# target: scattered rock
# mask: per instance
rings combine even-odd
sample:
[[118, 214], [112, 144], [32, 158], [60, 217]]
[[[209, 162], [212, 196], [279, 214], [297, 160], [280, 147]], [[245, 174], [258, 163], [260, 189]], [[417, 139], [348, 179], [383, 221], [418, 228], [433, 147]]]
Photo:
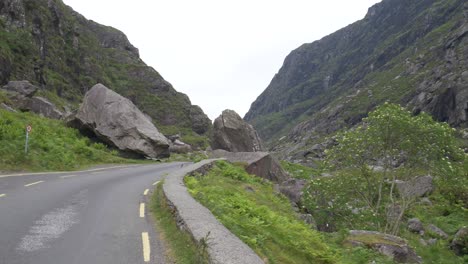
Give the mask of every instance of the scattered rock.
[[444, 239], [448, 239], [448, 236], [443, 230], [432, 224], [431, 224], [427, 226], [427, 230], [431, 232]]
[[427, 197], [423, 197], [420, 202], [422, 204], [427, 206], [431, 206], [433, 205], [429, 198]]
[[436, 244], [438, 240], [436, 238], [432, 238], [428, 240], [427, 243], [429, 245], [435, 245]]
[[300, 214], [300, 219], [301, 219], [313, 229], [317, 229], [316, 221], [315, 220], [311, 214]]
[[458, 230], [450, 244], [450, 248], [455, 252], [455, 254], [459, 256], [468, 255], [468, 227], [463, 227]]
[[65, 116], [64, 115], [55, 105], [46, 99], [42, 97], [25, 98], [20, 101], [19, 109], [22, 111], [29, 111], [51, 119], [61, 119]]
[[289, 179], [279, 184], [279, 191], [284, 195], [289, 198], [289, 200], [296, 204], [299, 204], [301, 200], [303, 193], [302, 191], [304, 187], [307, 183], [307, 181], [303, 179]]
[[408, 220], [408, 230], [414, 233], [422, 234], [420, 233], [423, 232], [424, 232], [424, 228], [422, 222], [417, 218], [413, 218]]
[[132, 102], [101, 84], [97, 84], [90, 89], [86, 94], [83, 102], [75, 116], [75, 120], [71, 123], [78, 123], [81, 130], [90, 131], [94, 133], [99, 139], [118, 148], [123, 151], [152, 158], [165, 157], [169, 156], [169, 142]]
[[28, 81], [11, 81], [6, 85], [1, 88], [11, 93], [19, 94], [20, 96], [27, 97], [31, 97], [37, 92], [38, 88], [38, 87], [33, 85]]
[[289, 175], [284, 171], [277, 160], [270, 154], [266, 152], [230, 152], [223, 150], [218, 149], [211, 152], [211, 158], [224, 158], [230, 162], [239, 162], [246, 163], [246, 171], [251, 174], [253, 174], [268, 180], [278, 183], [282, 182], [289, 179]]
[[188, 153], [192, 151], [192, 147], [189, 145], [177, 139], [170, 143], [170, 145], [169, 149], [171, 153], [179, 153], [181, 154]]
[[396, 183], [396, 187], [399, 193], [404, 196], [409, 198], [414, 197], [422, 197], [429, 194], [433, 191], [433, 177], [428, 175], [429, 176], [422, 176], [412, 179], [408, 181], [397, 181]]
[[372, 249], [377, 251], [382, 254], [391, 257], [395, 261], [401, 263], [422, 263], [422, 259], [417, 255], [413, 249], [409, 247], [405, 240], [399, 237], [386, 234], [374, 231], [356, 230], [351, 230], [349, 236], [344, 242], [353, 246], [365, 246]]
[[221, 149], [232, 152], [251, 152], [262, 151], [263, 147], [260, 139], [254, 128], [243, 120], [237, 113], [231, 110], [224, 110], [220, 116], [214, 121], [212, 149]]
[[1, 103], [0, 106], [2, 108], [5, 110], [9, 111], [10, 112], [17, 112], [16, 110], [7, 105], [3, 103]]

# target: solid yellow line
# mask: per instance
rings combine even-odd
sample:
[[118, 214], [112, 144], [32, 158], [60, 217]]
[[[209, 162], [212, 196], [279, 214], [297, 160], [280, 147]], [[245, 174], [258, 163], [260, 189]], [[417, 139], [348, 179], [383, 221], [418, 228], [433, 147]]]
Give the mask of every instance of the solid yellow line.
[[144, 262], [149, 262], [150, 260], [150, 245], [149, 236], [147, 232], [143, 232], [142, 235], [143, 250], [143, 254]]
[[145, 203], [140, 203], [139, 214], [141, 218], [144, 218], [145, 216]]
[[45, 181], [36, 181], [38, 182], [34, 182], [29, 184], [24, 185], [25, 187], [29, 187], [37, 184], [43, 183]]
[[153, 183], [153, 186], [158, 184], [160, 181], [157, 181]]
[[62, 179], [73, 177], [77, 176], [79, 175], [69, 175], [65, 176], [61, 176]]
[[6, 196], [6, 194], [0, 194], [0, 198]]
[[149, 190], [150, 189], [146, 189], [143, 194], [144, 195], [146, 196], [148, 194]]

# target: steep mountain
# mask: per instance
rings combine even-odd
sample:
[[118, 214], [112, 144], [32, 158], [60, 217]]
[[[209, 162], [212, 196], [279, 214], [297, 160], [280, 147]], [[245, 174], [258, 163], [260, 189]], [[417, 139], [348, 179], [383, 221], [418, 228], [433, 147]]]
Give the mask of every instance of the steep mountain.
[[294, 145], [294, 150], [303, 149], [325, 135], [329, 135], [339, 129], [355, 125], [371, 110], [386, 101], [398, 103], [407, 106], [416, 113], [423, 111], [430, 113], [437, 121], [445, 121], [455, 127], [467, 127], [468, 103], [468, 3], [463, 0], [385, 0], [369, 8], [365, 18], [315, 42], [302, 45], [287, 56], [283, 65], [264, 92], [254, 101], [244, 119], [255, 126], [261, 136], [272, 147], [288, 142]]
[[194, 131], [199, 134], [207, 133], [212, 123], [199, 107], [193, 105], [185, 94], [177, 92], [158, 72], [144, 63], [139, 56], [139, 52], [119, 30], [88, 20], [66, 5], [60, 0], [1, 0], [0, 5], [0, 86], [11, 80], [28, 80], [42, 88], [39, 94], [47, 98], [62, 107], [75, 108], [82, 99], [87, 90], [97, 83], [101, 83], [130, 99], [144, 112], [153, 118], [153, 122], [159, 127], [172, 131]]

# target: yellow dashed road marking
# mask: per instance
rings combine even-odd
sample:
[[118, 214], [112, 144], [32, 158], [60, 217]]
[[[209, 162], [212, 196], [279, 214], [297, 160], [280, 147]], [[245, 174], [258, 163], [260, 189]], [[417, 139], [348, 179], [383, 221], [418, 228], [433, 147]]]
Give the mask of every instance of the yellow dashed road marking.
[[6, 196], [6, 194], [0, 194], [0, 198]]
[[143, 253], [144, 262], [149, 262], [150, 260], [150, 245], [149, 236], [147, 232], [143, 232], [142, 235]]
[[149, 190], [150, 189], [146, 189], [143, 194], [144, 195], [146, 196], [148, 194]]
[[157, 181], [153, 183], [153, 186], [158, 184], [160, 181]]
[[140, 203], [139, 214], [141, 218], [144, 218], [145, 216], [145, 203]]
[[23, 185], [26, 187], [28, 187], [39, 184], [45, 182], [43, 181], [36, 181], [38, 182], [34, 182], [29, 184]]

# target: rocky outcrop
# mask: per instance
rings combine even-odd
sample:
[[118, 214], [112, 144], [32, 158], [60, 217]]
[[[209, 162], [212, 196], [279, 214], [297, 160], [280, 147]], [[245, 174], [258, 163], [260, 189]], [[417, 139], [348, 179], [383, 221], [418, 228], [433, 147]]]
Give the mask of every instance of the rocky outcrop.
[[429, 194], [433, 191], [433, 177], [428, 175], [429, 176], [422, 176], [414, 178], [408, 181], [396, 181], [396, 187], [399, 193], [405, 197], [410, 198], [422, 197]]
[[98, 138], [107, 143], [112, 145], [125, 152], [129, 152], [152, 158], [165, 157], [169, 156], [169, 141], [162, 135], [148, 118], [130, 101], [101, 84], [97, 84], [90, 89], [86, 94], [83, 102], [75, 116], [75, 123], [79, 124], [81, 130], [85, 130], [92, 131]]
[[[461, 0], [450, 1], [432, 0], [413, 1], [393, 0], [384, 0], [370, 8], [366, 16], [362, 19], [317, 41], [300, 46], [286, 57], [283, 64], [266, 89], [252, 104], [244, 119], [256, 128], [260, 135], [275, 152], [281, 151], [287, 156], [303, 159], [304, 152], [328, 135], [340, 129], [355, 126], [377, 106], [387, 101], [400, 104], [417, 113], [424, 111], [432, 115], [436, 120], [447, 122], [454, 127], [468, 127], [468, 101], [468, 2]], [[302, 163], [311, 163], [309, 158]], [[279, 144], [277, 139], [285, 137]]]
[[289, 198], [290, 201], [297, 205], [299, 205], [301, 201], [303, 194], [303, 190], [307, 183], [307, 181], [303, 179], [290, 179], [280, 183], [278, 186], [278, 190], [284, 195]]
[[[40, 88], [47, 99], [58, 98], [62, 100], [61, 105], [74, 105], [80, 103], [89, 87], [97, 83], [102, 83], [130, 100], [157, 123], [163, 126], [170, 126], [203, 134], [210, 130], [211, 122], [199, 107], [192, 105], [188, 96], [179, 92], [154, 69], [143, 62], [136, 47], [132, 45], [125, 34], [117, 29], [99, 24], [87, 19], [59, 0], [1, 0], [0, 5], [0, 86], [11, 80], [27, 80]], [[133, 89], [127, 89], [130, 84]]]
[[236, 162], [245, 163], [246, 167], [245, 168], [247, 172], [251, 174], [256, 175], [262, 178], [267, 179], [273, 182], [280, 183], [285, 181], [289, 179], [289, 175], [284, 171], [277, 160], [270, 154], [266, 152], [230, 152], [223, 150], [214, 150], [211, 154], [212, 158], [223, 158], [231, 162]]
[[220, 116], [214, 120], [213, 137], [211, 145], [212, 149], [221, 149], [232, 152], [251, 152], [262, 151], [263, 147], [260, 139], [254, 128], [243, 120], [235, 111], [229, 110], [224, 110]]
[[461, 227], [454, 236], [452, 241], [450, 244], [451, 249], [459, 256], [468, 255], [468, 227]]
[[384, 255], [391, 257], [395, 261], [401, 263], [422, 263], [421, 257], [417, 256], [416, 252], [411, 248], [409, 246], [406, 241], [399, 237], [386, 234], [374, 231], [355, 230], [351, 230], [348, 236], [344, 243], [354, 246], [361, 246], [365, 247], [370, 248]]
[[[45, 98], [37, 96], [34, 96], [39, 88], [33, 85], [27, 81], [10, 81], [8, 84], [2, 87], [2, 90], [6, 92], [7, 95], [12, 102], [12, 106], [13, 106], [21, 111], [32, 112], [45, 117], [55, 119], [62, 119], [64, 115], [56, 106]], [[13, 107], [9, 106], [9, 107], [13, 109]]]

